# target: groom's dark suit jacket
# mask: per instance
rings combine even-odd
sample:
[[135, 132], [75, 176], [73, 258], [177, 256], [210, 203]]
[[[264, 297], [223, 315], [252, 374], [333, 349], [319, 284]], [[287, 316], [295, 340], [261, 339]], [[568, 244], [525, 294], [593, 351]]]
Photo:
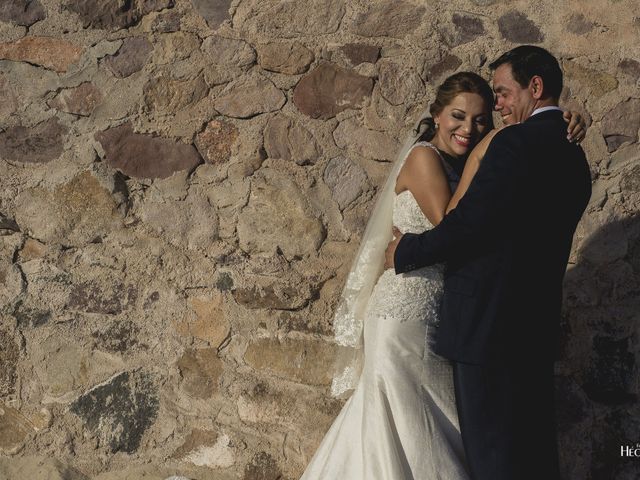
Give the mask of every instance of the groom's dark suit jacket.
[[516, 357], [525, 360], [553, 360], [556, 354], [559, 329], [563, 279], [576, 226], [587, 205], [591, 192], [590, 172], [583, 150], [566, 139], [567, 129], [560, 110], [540, 112], [522, 123], [505, 128], [494, 137], [477, 173], [468, 190], [457, 206], [433, 229], [420, 234], [405, 234], [397, 247], [395, 258], [396, 274], [437, 263], [446, 262], [444, 290], [439, 327], [436, 333], [434, 350], [443, 357], [463, 363], [484, 364]]

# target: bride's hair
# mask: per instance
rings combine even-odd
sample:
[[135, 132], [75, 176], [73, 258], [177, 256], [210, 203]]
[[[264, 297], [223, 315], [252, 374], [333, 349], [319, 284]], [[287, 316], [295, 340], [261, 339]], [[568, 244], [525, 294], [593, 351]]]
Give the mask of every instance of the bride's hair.
[[[420, 135], [417, 141], [429, 141], [434, 137], [436, 132], [435, 123], [433, 117], [439, 115], [446, 106], [449, 105], [456, 96], [462, 93], [474, 93], [480, 95], [491, 110], [494, 102], [494, 94], [486, 80], [477, 74], [472, 72], [459, 72], [450, 76], [438, 87], [435, 100], [431, 104], [429, 108], [430, 115], [420, 120], [415, 131], [416, 135]], [[488, 116], [488, 125], [492, 130], [493, 126], [493, 120], [491, 115]]]

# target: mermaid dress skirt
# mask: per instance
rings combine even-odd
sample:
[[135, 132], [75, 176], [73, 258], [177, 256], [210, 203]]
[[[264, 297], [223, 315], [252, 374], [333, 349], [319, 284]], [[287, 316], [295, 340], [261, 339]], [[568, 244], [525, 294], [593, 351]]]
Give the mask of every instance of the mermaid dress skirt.
[[[433, 353], [430, 348], [429, 332], [437, 326], [439, 305], [443, 290], [443, 267], [435, 265], [397, 276], [393, 270], [386, 270], [377, 281], [367, 306], [364, 327], [364, 365], [357, 387], [328, 431], [300, 480], [469, 480], [455, 404], [452, 368], [449, 362]], [[394, 198], [393, 223], [403, 232], [420, 232], [433, 227], [425, 217], [411, 193], [405, 190]]]

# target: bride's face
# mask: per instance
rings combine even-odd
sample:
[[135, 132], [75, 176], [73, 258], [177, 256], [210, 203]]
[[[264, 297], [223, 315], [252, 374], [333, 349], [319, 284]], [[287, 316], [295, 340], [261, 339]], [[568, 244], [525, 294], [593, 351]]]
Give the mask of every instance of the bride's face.
[[479, 94], [465, 92], [457, 95], [434, 119], [438, 124], [436, 135], [432, 141], [437, 147], [451, 155], [458, 157], [467, 155], [483, 136], [488, 132], [491, 114], [491, 106], [487, 104]]

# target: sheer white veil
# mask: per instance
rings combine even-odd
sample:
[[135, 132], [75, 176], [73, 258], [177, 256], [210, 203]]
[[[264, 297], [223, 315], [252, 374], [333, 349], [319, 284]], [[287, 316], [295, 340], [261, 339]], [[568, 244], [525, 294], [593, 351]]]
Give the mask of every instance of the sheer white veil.
[[[415, 132], [421, 122], [418, 121], [405, 140], [380, 193], [362, 238], [360, 246], [349, 273], [336, 310], [333, 323], [337, 353], [331, 390], [332, 397], [342, 397], [355, 388], [361, 373], [364, 353], [363, 334], [364, 317], [369, 299], [374, 286], [383, 271], [385, 249], [392, 238], [392, 215], [396, 178], [410, 150], [423, 131]], [[428, 109], [419, 117], [421, 121], [428, 116]]]

